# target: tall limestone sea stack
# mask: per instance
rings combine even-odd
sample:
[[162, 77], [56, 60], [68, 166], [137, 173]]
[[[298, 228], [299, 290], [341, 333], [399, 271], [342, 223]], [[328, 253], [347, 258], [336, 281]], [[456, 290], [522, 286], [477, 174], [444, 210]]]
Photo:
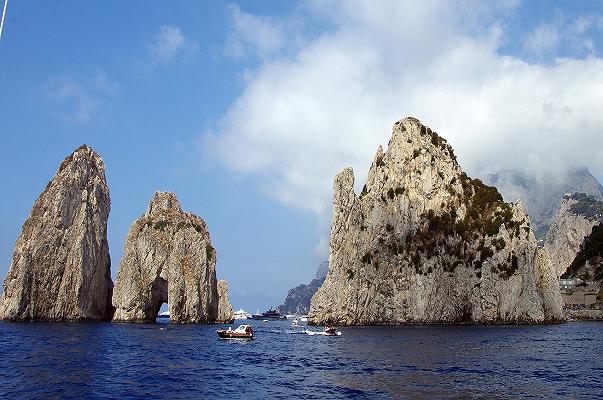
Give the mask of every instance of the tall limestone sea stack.
[[538, 248], [529, 220], [520, 204], [506, 204], [497, 190], [469, 177], [461, 170], [451, 147], [445, 140], [413, 118], [407, 118], [395, 123], [387, 152], [379, 148], [369, 171], [367, 181], [359, 196], [354, 193], [354, 175], [351, 168], [346, 168], [335, 177], [328, 276], [312, 300], [309, 319], [314, 324], [334, 323], [343, 325], [364, 324], [443, 323], [469, 322], [474, 323], [538, 323], [562, 319], [561, 300], [556, 274], [546, 250]]
[[[115, 284], [113, 303], [115, 307], [114, 321], [133, 322], [153, 322], [163, 302], [168, 302], [171, 323], [200, 323], [229, 322], [233, 320], [232, 309], [227, 299], [227, 286], [222, 284], [219, 291], [216, 276], [216, 253], [211, 241], [205, 222], [195, 215], [182, 211], [175, 194], [167, 192], [156, 192], [149, 204], [146, 213], [134, 222], [129, 231]], [[225, 299], [219, 300], [220, 292]]]
[[0, 314], [5, 321], [64, 321], [111, 320], [111, 304], [112, 284], [110, 272], [110, 260], [107, 238], [107, 221], [110, 210], [110, 199], [105, 174], [105, 166], [100, 156], [89, 147], [84, 144], [62, 162], [57, 172], [36, 201], [16, 243], [11, 266], [5, 281]]

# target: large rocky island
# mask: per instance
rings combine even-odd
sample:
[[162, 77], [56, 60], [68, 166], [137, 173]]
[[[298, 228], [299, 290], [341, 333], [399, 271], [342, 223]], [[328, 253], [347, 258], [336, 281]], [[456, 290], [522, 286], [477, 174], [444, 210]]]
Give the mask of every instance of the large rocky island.
[[37, 199], [16, 243], [11, 265], [5, 281], [0, 312], [2, 319], [10, 321], [63, 321], [110, 320], [112, 315], [111, 304], [112, 283], [110, 272], [110, 261], [107, 238], [107, 221], [110, 209], [109, 191], [105, 176], [105, 166], [100, 156], [89, 147], [84, 145], [77, 149], [61, 163], [55, 175]]
[[219, 284], [216, 278], [216, 251], [212, 245], [205, 221], [193, 214], [182, 211], [175, 194], [167, 192], [156, 192], [149, 204], [147, 210], [130, 228], [124, 249], [124, 255], [120, 264], [113, 295], [113, 304], [115, 308], [114, 321], [129, 322], [153, 322], [163, 302], [168, 302], [171, 323], [198, 323], [231, 322], [234, 318], [227, 296], [227, 287], [225, 282]]
[[350, 167], [335, 176], [328, 276], [312, 299], [309, 320], [315, 324], [332, 323], [346, 325], [425, 323], [538, 323], [562, 320], [561, 300], [556, 272], [545, 249], [539, 249], [529, 220], [520, 203], [506, 204], [497, 190], [467, 176], [460, 167], [451, 147], [445, 140], [412, 117], [396, 122], [386, 153], [380, 146], [369, 171], [367, 181], [359, 196], [354, 193], [354, 174]]

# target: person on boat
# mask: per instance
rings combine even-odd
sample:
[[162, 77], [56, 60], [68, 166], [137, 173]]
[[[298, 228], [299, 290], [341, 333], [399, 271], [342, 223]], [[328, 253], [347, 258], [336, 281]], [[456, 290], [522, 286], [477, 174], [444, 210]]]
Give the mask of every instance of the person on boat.
[[336, 334], [336, 328], [331, 326], [325, 326], [324, 331], [327, 334], [333, 335]]

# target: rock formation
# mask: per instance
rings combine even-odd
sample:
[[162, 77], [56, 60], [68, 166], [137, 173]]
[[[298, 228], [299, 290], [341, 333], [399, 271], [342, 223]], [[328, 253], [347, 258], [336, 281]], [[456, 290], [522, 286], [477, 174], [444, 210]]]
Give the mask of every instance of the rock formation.
[[[594, 281], [603, 282], [603, 224], [598, 224], [593, 227], [591, 232], [584, 240], [576, 256], [570, 265], [568, 269], [562, 276], [566, 278], [579, 278], [584, 281]], [[599, 299], [603, 298], [603, 293], [600, 293]]]
[[[167, 302], [172, 323], [212, 323], [218, 321], [220, 303], [215, 269], [216, 257], [205, 222], [195, 215], [182, 211], [174, 193], [157, 192], [150, 202], [146, 213], [134, 222], [129, 231], [115, 284], [113, 303], [115, 308], [114, 321], [137, 322], [153, 322], [163, 302]], [[227, 312], [224, 304], [223, 312]]]
[[497, 187], [506, 201], [514, 201], [521, 200], [525, 207], [527, 213], [530, 217], [537, 238], [545, 238], [554, 217], [561, 204], [564, 193], [585, 193], [594, 196], [598, 199], [603, 199], [603, 187], [587, 168], [572, 168], [564, 172], [552, 174], [548, 173], [536, 177], [534, 173], [512, 170], [504, 170], [494, 174], [490, 174], [485, 177], [485, 183]]
[[556, 269], [559, 276], [566, 272], [566, 271], [576, 256], [585, 238], [590, 235], [594, 226], [599, 224], [603, 219], [603, 203], [592, 196], [589, 196], [583, 193], [570, 194], [564, 195], [561, 205], [549, 229], [545, 242], [545, 246], [549, 252], [553, 265]]
[[229, 301], [228, 294], [228, 288], [226, 280], [218, 280], [217, 284], [218, 298], [218, 314], [216, 322], [223, 323], [234, 323], [234, 315], [233, 311], [232, 306]]
[[308, 284], [301, 284], [289, 290], [284, 303], [279, 306], [278, 309], [282, 314], [297, 314], [304, 315], [309, 312], [311, 299], [318, 289], [323, 283], [326, 277], [328, 270], [328, 262], [326, 261], [321, 263], [317, 271], [314, 279]]
[[546, 250], [538, 248], [529, 220], [520, 203], [506, 204], [497, 190], [469, 177], [463, 173], [449, 144], [414, 118], [407, 118], [395, 123], [387, 152], [379, 148], [369, 171], [367, 181], [358, 197], [354, 191], [354, 175], [351, 168], [344, 169], [334, 180], [333, 215], [330, 240], [329, 271], [324, 283], [312, 299], [309, 317], [311, 323], [359, 324], [446, 323], [466, 322], [479, 323], [537, 323], [562, 319], [560, 294], [553, 269]]
[[112, 284], [110, 272], [110, 259], [107, 240], [107, 221], [110, 209], [109, 190], [106, 183], [104, 163], [98, 154], [84, 144], [62, 162], [57, 172], [36, 201], [16, 243], [11, 265], [5, 281], [0, 314], [5, 321], [62, 321], [107, 320], [111, 318], [111, 302]]

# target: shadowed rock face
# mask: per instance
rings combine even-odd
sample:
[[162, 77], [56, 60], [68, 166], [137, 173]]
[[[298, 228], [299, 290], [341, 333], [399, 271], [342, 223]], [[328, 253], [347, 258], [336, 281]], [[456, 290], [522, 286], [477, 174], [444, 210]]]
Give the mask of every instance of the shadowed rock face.
[[569, 195], [564, 195], [559, 210], [558, 210], [547, 234], [545, 245], [551, 257], [552, 262], [559, 276], [566, 272], [574, 260], [586, 238], [591, 234], [593, 227], [599, 225], [603, 219], [603, 202], [594, 197], [581, 193], [576, 193]]
[[535, 323], [562, 319], [561, 299], [554, 269], [546, 250], [538, 248], [530, 222], [521, 205], [505, 203], [497, 190], [467, 176], [458, 165], [452, 149], [445, 140], [412, 117], [395, 123], [387, 152], [380, 147], [370, 168], [365, 186], [358, 197], [354, 191], [354, 174], [350, 167], [335, 176], [328, 276], [312, 299], [309, 317], [311, 323], [351, 325], [421, 323]]
[[320, 265], [313, 280], [308, 284], [301, 284], [289, 290], [284, 302], [284, 303], [277, 307], [282, 314], [298, 314], [303, 315], [307, 314], [310, 308], [311, 299], [323, 283], [326, 277], [328, 270], [328, 262], [322, 262]]
[[129, 231], [115, 284], [113, 303], [115, 309], [114, 320], [129, 322], [154, 322], [162, 303], [168, 302], [171, 323], [212, 323], [218, 321], [219, 307], [219, 296], [215, 271], [216, 255], [205, 222], [195, 215], [182, 211], [175, 194], [166, 192], [156, 192], [145, 214], [135, 221]]
[[217, 284], [218, 296], [218, 316], [216, 322], [221, 323], [234, 323], [234, 315], [233, 311], [232, 306], [229, 301], [228, 294], [228, 288], [226, 280], [218, 280]]
[[3, 319], [13, 321], [56, 321], [111, 320], [111, 295], [113, 286], [110, 273], [110, 261], [107, 239], [107, 221], [110, 209], [109, 190], [106, 183], [104, 162], [96, 152], [84, 144], [62, 162], [57, 172], [36, 201], [17, 241], [10, 269], [5, 280], [0, 312]]

